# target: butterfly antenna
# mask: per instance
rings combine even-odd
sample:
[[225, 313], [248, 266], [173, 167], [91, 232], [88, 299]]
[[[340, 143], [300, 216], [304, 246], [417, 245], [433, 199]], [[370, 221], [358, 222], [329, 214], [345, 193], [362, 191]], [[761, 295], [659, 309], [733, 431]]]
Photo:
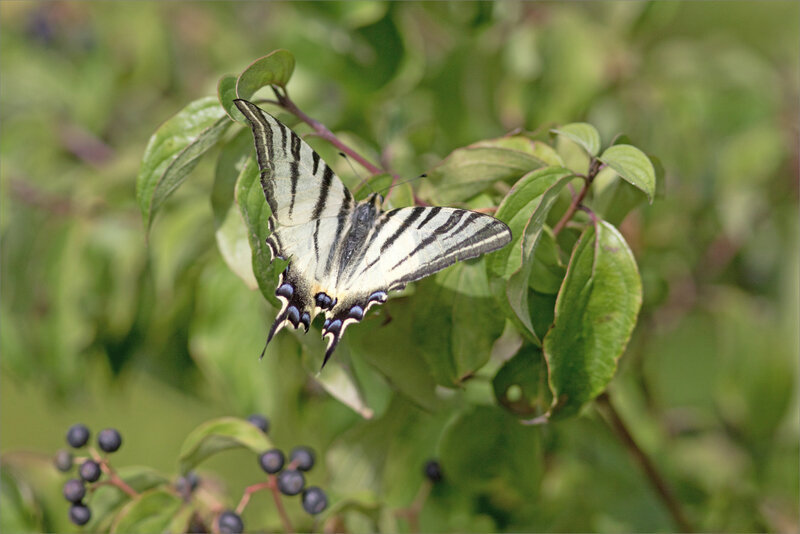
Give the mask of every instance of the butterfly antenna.
[[425, 172], [415, 177], [392, 184], [384, 189], [379, 191], [379, 194], [388, 197], [388, 192], [392, 189], [398, 186], [408, 183], [416, 181], [423, 178], [427, 178], [428, 175]]
[[350, 157], [345, 153], [340, 151], [339, 155], [347, 161], [351, 169], [355, 175], [359, 180], [358, 185], [353, 189], [356, 191], [360, 190], [362, 187], [366, 186], [372, 189], [368, 181], [368, 178], [364, 178], [357, 170], [353, 164]]

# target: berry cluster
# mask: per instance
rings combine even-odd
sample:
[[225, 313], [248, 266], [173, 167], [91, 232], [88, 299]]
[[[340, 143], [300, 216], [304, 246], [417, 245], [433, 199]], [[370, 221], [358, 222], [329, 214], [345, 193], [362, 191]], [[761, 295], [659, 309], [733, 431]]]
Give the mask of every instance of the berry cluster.
[[262, 469], [269, 475], [277, 475], [277, 487], [282, 494], [292, 496], [302, 493], [301, 499], [304, 510], [308, 513], [314, 515], [318, 514], [325, 510], [328, 504], [326, 495], [323, 490], [315, 486], [305, 487], [305, 478], [303, 474], [311, 469], [315, 462], [315, 456], [313, 450], [308, 447], [300, 446], [290, 450], [288, 466], [286, 464], [284, 453], [278, 448], [266, 451], [259, 456], [259, 463]]
[[[270, 476], [270, 484], [276, 484], [272, 488], [277, 488], [283, 495], [290, 496], [302, 494], [301, 498], [302, 506], [307, 513], [314, 515], [319, 514], [327, 508], [328, 504], [327, 496], [323, 490], [316, 486], [306, 487], [304, 472], [311, 470], [315, 463], [315, 455], [311, 447], [299, 446], [290, 451], [288, 464], [284, 452], [276, 448], [268, 450], [261, 454], [258, 459], [260, 467]], [[220, 514], [217, 520], [218, 531], [222, 534], [238, 534], [243, 532], [244, 526], [240, 515], [233, 510], [226, 510]], [[253, 414], [246, 419], [266, 434], [269, 429], [269, 420], [260, 414]]]
[[[63, 494], [67, 501], [71, 503], [69, 514], [70, 520], [77, 525], [85, 525], [91, 518], [91, 511], [83, 501], [86, 494], [86, 483], [93, 483], [99, 481], [103, 470], [100, 463], [91, 457], [82, 460], [78, 468], [79, 478], [72, 478], [66, 481], [63, 487]], [[116, 451], [120, 448], [122, 441], [120, 433], [116, 429], [110, 428], [101, 431], [97, 437], [98, 448], [107, 453], [111, 453]], [[90, 430], [84, 424], [75, 424], [70, 427], [66, 436], [67, 443], [75, 449], [79, 449], [87, 445], [90, 437]], [[56, 468], [63, 472], [68, 472], [72, 469], [74, 462], [72, 454], [67, 450], [62, 449], [57, 452], [54, 461]]]
[[[305, 478], [303, 473], [311, 470], [315, 463], [315, 455], [311, 447], [299, 446], [290, 450], [288, 466], [286, 463], [283, 451], [277, 448], [266, 451], [259, 456], [259, 465], [267, 474], [272, 476], [277, 474], [277, 488], [283, 495], [292, 496], [302, 493], [301, 499], [304, 510], [308, 513], [314, 515], [318, 514], [325, 510], [328, 504], [327, 497], [323, 490], [315, 486], [305, 487]], [[249, 416], [247, 420], [266, 433], [270, 425], [266, 418], [257, 414]]]

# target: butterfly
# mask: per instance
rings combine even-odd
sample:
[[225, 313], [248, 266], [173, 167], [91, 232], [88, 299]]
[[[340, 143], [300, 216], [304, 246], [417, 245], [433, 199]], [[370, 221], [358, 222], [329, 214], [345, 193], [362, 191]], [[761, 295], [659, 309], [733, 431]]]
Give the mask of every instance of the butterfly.
[[328, 341], [323, 368], [349, 325], [361, 321], [372, 306], [386, 302], [389, 293], [462, 260], [470, 259], [503, 247], [511, 241], [512, 235], [507, 225], [491, 216], [459, 208], [422, 206], [382, 210], [383, 197], [376, 193], [359, 202], [317, 153], [292, 130], [251, 102], [238, 98], [234, 103], [250, 124], [254, 138], [262, 188], [271, 212], [268, 222], [271, 235], [265, 240], [272, 256], [290, 261], [279, 280], [275, 294], [283, 304], [269, 332], [267, 342], [285, 326], [302, 327], [307, 332], [315, 316], [322, 311], [326, 315], [321, 333]]

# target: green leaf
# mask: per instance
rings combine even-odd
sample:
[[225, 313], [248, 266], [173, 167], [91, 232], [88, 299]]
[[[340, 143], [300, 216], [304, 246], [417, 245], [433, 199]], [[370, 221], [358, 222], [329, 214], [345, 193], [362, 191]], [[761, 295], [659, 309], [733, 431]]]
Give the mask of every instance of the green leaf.
[[271, 212], [266, 200], [261, 186], [259, 169], [254, 159], [250, 156], [236, 181], [236, 201], [247, 229], [247, 234], [252, 252], [252, 270], [262, 294], [273, 306], [279, 307], [280, 303], [274, 294], [279, 273], [284, 269], [286, 262], [276, 258], [271, 262], [271, 253], [266, 244], [266, 238], [270, 235], [268, 220]]
[[171, 524], [174, 516], [184, 504], [181, 498], [174, 493], [162, 489], [158, 489], [143, 493], [124, 506], [119, 512], [111, 529], [111, 533], [127, 533], [156, 534], [169, 531], [168, 528]]
[[551, 404], [552, 397], [547, 380], [547, 367], [541, 348], [528, 344], [502, 366], [495, 375], [492, 381], [493, 391], [498, 402], [513, 414], [520, 416], [531, 417], [545, 413]]
[[223, 417], [206, 422], [193, 430], [184, 441], [179, 455], [180, 473], [185, 474], [199, 463], [215, 453], [232, 448], [246, 448], [257, 454], [274, 447], [269, 438], [259, 429], [247, 421], [231, 417]]
[[[98, 487], [94, 492], [91, 499], [92, 518], [87, 526], [87, 531], [96, 532], [108, 531], [115, 520], [117, 511], [131, 498], [116, 486], [104, 485]], [[133, 466], [124, 466], [117, 470], [118, 476], [131, 488], [140, 493], [168, 484], [169, 480], [163, 475], [151, 467]]]
[[635, 325], [642, 299], [642, 286], [635, 259], [625, 240], [616, 228], [604, 221], [600, 221], [584, 232], [574, 250], [567, 273], [556, 303], [554, 323], [544, 340], [544, 352], [548, 363], [550, 384], [554, 398], [548, 417], [564, 417], [575, 414], [584, 404], [592, 400], [604, 390], [615, 373], [617, 361], [623, 352]]
[[586, 123], [570, 123], [559, 128], [550, 130], [556, 134], [561, 135], [573, 141], [578, 144], [591, 156], [596, 156], [600, 149], [601, 143], [600, 136], [596, 128], [590, 124]]
[[533, 155], [549, 166], [560, 167], [564, 167], [564, 163], [561, 157], [553, 147], [541, 141], [534, 141]]
[[531, 335], [537, 336], [531, 318], [531, 313], [528, 300], [529, 282], [534, 263], [533, 258], [542, 234], [547, 215], [558, 197], [561, 190], [574, 176], [568, 171], [562, 168], [558, 178], [542, 195], [524, 230], [520, 246], [522, 262], [519, 268], [509, 276], [506, 288], [506, 297], [516, 319], [522, 323]]
[[631, 211], [648, 200], [644, 192], [624, 180], [619, 179], [614, 169], [608, 168], [602, 170], [598, 175], [592, 185], [593, 193], [593, 198], [590, 205], [593, 211], [610, 223], [616, 225], [620, 224]]
[[506, 279], [519, 269], [522, 263], [522, 249], [521, 244], [526, 225], [534, 211], [541, 201], [542, 195], [561, 178], [572, 174], [570, 170], [559, 167], [548, 167], [530, 172], [517, 181], [505, 197], [494, 216], [507, 224], [512, 232], [512, 240], [510, 244], [487, 257], [487, 268], [492, 276], [500, 277]]
[[649, 158], [639, 149], [630, 145], [621, 144], [612, 146], [605, 150], [599, 159], [617, 172], [619, 176], [641, 190], [647, 195], [648, 201], [652, 203], [656, 187], [656, 175], [654, 167]]
[[435, 393], [436, 383], [421, 352], [408, 343], [417, 337], [414, 328], [415, 299], [395, 298], [389, 301], [383, 314], [391, 314], [392, 320], [386, 323], [374, 307], [363, 322], [348, 329], [344, 341], [350, 349], [354, 358], [361, 358], [380, 372], [394, 389], [421, 407], [433, 411], [439, 403]]
[[460, 414], [445, 427], [439, 449], [439, 453], [445, 478], [457, 487], [477, 491], [496, 491], [495, 496], [510, 504], [515, 503], [521, 505], [535, 498], [538, 493], [543, 470], [539, 429], [518, 424], [517, 419], [498, 407], [478, 406], [468, 412]]
[[451, 387], [458, 385], [464, 377], [471, 375], [488, 361], [494, 341], [502, 333], [504, 321], [490, 292], [485, 265], [480, 261], [468, 263], [459, 263], [438, 274], [433, 281], [426, 281], [418, 286], [413, 314], [414, 347], [423, 355], [434, 377], [439, 384]]
[[217, 88], [217, 95], [220, 104], [230, 119], [243, 124], [247, 124], [246, 120], [243, 115], [232, 101], [237, 98], [236, 89], [237, 77], [233, 75], [227, 75], [220, 78]]
[[259, 287], [253, 271], [252, 251], [248, 234], [248, 230], [239, 207], [234, 203], [236, 183], [246, 164], [252, 147], [252, 136], [249, 130], [243, 129], [223, 146], [217, 161], [211, 199], [212, 209], [214, 215], [215, 233], [218, 249], [229, 268], [242, 279], [249, 288], [254, 289]]
[[293, 72], [295, 64], [294, 56], [288, 50], [278, 49], [256, 60], [247, 67], [239, 76], [236, 83], [236, 95], [242, 99], [250, 99], [260, 88], [271, 85], [285, 87]]
[[193, 102], [167, 121], [151, 136], [144, 154], [136, 184], [137, 199], [143, 218], [145, 226], [149, 230], [155, 214], [164, 201], [180, 186], [205, 153], [216, 145], [226, 130], [232, 123], [214, 97], [206, 97]]
[[562, 263], [559, 256], [559, 248], [552, 230], [548, 227], [544, 226], [539, 242], [534, 253], [531, 275], [529, 279], [529, 287], [536, 291], [547, 294], [556, 294], [560, 288], [562, 282], [566, 272], [566, 268]]
[[26, 481], [22, 478], [17, 476], [4, 465], [0, 475], [0, 502], [3, 512], [0, 516], [0, 531], [5, 532], [44, 532], [42, 523], [41, 504], [35, 493]]
[[421, 194], [431, 198], [440, 204], [449, 204], [466, 200], [487, 188], [497, 181], [515, 180], [531, 170], [542, 166], [543, 162], [536, 156], [533, 144], [526, 138], [506, 137], [482, 142], [455, 150], [428, 173], [428, 180], [421, 185]]

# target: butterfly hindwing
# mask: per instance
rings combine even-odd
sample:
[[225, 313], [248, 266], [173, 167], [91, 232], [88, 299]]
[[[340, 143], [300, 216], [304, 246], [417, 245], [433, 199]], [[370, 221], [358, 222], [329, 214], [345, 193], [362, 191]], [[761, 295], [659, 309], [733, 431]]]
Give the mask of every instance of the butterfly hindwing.
[[457, 208], [441, 207], [412, 207], [381, 211], [382, 198], [375, 194], [358, 203], [335, 174], [313, 149], [282, 123], [250, 102], [235, 99], [236, 104], [250, 123], [253, 131], [264, 193], [272, 212], [269, 223], [272, 233], [266, 241], [274, 255], [289, 260], [286, 270], [281, 274], [276, 294], [283, 304], [270, 331], [268, 340], [286, 325], [308, 329], [316, 314], [322, 312], [325, 316], [322, 333], [329, 341], [324, 362], [329, 359], [348, 325], [362, 320], [371, 306], [384, 303], [390, 291], [401, 289], [408, 283], [432, 274], [457, 262], [499, 249], [511, 241], [511, 232], [505, 224], [491, 216]]

